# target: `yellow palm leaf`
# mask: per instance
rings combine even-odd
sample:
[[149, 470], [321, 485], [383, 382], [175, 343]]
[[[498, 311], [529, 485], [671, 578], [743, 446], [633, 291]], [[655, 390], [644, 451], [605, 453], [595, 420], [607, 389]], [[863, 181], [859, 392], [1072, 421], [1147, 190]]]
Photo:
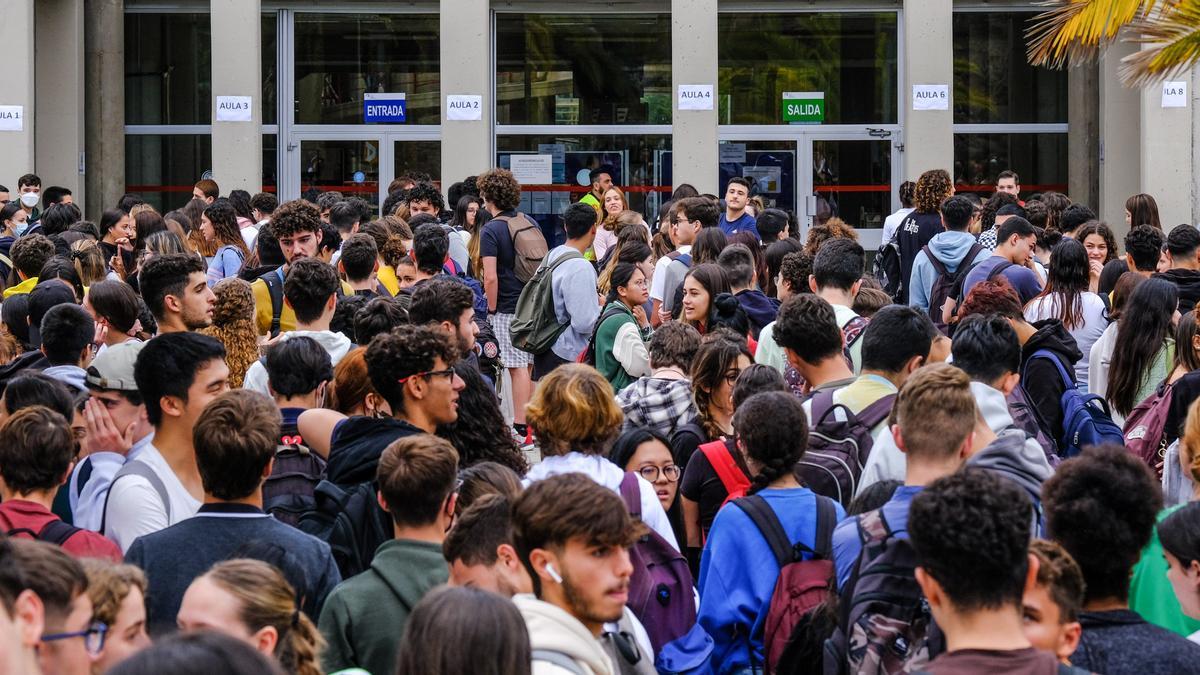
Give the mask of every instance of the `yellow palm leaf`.
[[1180, 0], [1177, 4], [1165, 6], [1154, 12], [1131, 23], [1130, 28], [1134, 35], [1129, 41], [1150, 46], [1123, 58], [1119, 76], [1127, 86], [1140, 87], [1181, 73], [1200, 60], [1200, 0]]
[[1095, 57], [1100, 47], [1114, 39], [1122, 28], [1133, 21], [1144, 17], [1158, 4], [1158, 0], [1052, 0], [1046, 5], [1052, 8], [1034, 18], [1026, 34], [1028, 45], [1027, 55], [1032, 65], [1060, 68], [1068, 62], [1077, 63]]

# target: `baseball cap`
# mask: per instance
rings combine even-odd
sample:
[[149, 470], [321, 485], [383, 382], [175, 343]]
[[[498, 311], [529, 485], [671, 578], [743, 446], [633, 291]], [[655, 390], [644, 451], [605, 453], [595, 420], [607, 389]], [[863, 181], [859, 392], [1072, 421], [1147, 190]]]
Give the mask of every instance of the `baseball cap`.
[[87, 370], [86, 380], [88, 385], [101, 389], [124, 391], [138, 391], [134, 375], [135, 366], [138, 355], [146, 343], [131, 341], [109, 347], [96, 356]]
[[47, 312], [55, 306], [65, 303], [76, 304], [76, 299], [74, 290], [59, 279], [50, 279], [38, 283], [29, 294], [28, 302], [29, 332], [29, 340], [31, 345], [36, 348], [41, 346], [40, 325]]

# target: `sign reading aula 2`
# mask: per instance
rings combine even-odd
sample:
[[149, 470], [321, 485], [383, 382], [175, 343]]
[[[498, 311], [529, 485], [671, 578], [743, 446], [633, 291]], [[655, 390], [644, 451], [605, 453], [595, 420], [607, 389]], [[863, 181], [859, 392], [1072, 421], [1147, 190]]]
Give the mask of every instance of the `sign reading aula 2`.
[[407, 106], [405, 93], [364, 93], [364, 123], [405, 123]]

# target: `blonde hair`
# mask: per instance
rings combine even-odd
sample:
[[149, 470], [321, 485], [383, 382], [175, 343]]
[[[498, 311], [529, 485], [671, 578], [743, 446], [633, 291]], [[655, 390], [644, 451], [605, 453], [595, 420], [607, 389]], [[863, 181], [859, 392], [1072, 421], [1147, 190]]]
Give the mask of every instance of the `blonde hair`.
[[88, 287], [107, 278], [107, 267], [101, 250], [95, 240], [88, 239], [82, 239], [71, 244], [71, 259], [83, 285]]
[[323, 675], [318, 660], [319, 651], [324, 647], [324, 641], [311, 619], [296, 606], [295, 591], [278, 569], [263, 561], [247, 559], [234, 559], [215, 564], [204, 576], [238, 600], [240, 605], [239, 618], [252, 633], [268, 626], [274, 627], [279, 636], [273, 654], [286, 671], [295, 675]]
[[593, 455], [605, 454], [619, 431], [624, 419], [621, 408], [616, 405], [612, 387], [606, 379], [592, 367], [580, 364], [567, 364], [556, 369], [540, 381], [526, 410], [527, 423], [534, 429], [540, 448], [545, 455], [560, 455], [575, 451]]
[[973, 431], [977, 416], [975, 400], [970, 388], [970, 378], [963, 370], [945, 363], [926, 365], [915, 371], [906, 381], [897, 398], [896, 405], [896, 416], [905, 444], [906, 456], [935, 460], [943, 460], [954, 454]]
[[131, 220], [141, 213], [148, 212], [157, 214], [157, 211], [151, 204], [143, 202], [135, 205], [130, 209], [129, 214]]
[[136, 566], [128, 564], [115, 564], [107, 560], [92, 558], [85, 558], [80, 561], [83, 566], [88, 579], [87, 592], [93, 606], [92, 616], [93, 620], [104, 622], [111, 630], [115, 625], [122, 604], [133, 588], [137, 588], [144, 596], [147, 588], [147, 582], [144, 572]]

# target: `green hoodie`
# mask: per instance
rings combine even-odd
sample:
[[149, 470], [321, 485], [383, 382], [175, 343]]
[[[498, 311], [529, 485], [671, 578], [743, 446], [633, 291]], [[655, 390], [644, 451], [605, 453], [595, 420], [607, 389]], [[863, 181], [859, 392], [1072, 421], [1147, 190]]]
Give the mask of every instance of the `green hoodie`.
[[409, 614], [426, 593], [448, 580], [448, 568], [443, 558], [441, 544], [399, 539], [386, 542], [380, 546], [368, 570], [339, 584], [327, 598], [319, 619], [319, 628], [328, 645], [322, 656], [322, 667], [327, 673], [359, 666], [376, 675], [388, 675], [394, 672], [400, 639]]

